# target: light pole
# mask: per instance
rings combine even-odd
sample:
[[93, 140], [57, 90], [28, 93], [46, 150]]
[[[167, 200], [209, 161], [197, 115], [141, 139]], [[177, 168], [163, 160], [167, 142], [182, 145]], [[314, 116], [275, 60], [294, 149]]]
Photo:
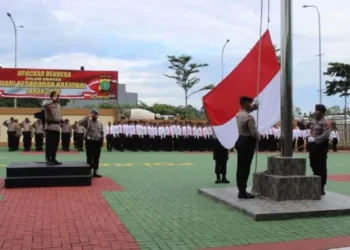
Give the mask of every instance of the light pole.
[[319, 55], [318, 53], [319, 59], [319, 103], [322, 104], [322, 61], [321, 56], [322, 58], [321, 37], [321, 21], [320, 12], [316, 5], [303, 5], [303, 8], [312, 8], [316, 9], [318, 15], [318, 19], [319, 37]]
[[223, 63], [224, 65], [223, 58], [224, 54], [224, 50], [226, 46], [230, 41], [230, 39], [227, 39], [222, 49], [221, 63], [222, 71], [222, 80], [224, 77], [224, 66]]
[[[17, 68], [17, 28], [24, 28], [24, 26], [20, 25], [22, 26], [16, 26], [16, 25], [10, 13], [7, 13], [7, 15], [11, 20], [14, 28], [15, 36], [15, 68]], [[17, 108], [17, 98], [15, 98], [14, 101], [14, 107]]]

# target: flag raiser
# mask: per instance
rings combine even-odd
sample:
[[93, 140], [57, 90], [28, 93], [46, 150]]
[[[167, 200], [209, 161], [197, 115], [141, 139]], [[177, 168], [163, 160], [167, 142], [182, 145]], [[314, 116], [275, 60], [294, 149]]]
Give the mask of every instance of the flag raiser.
[[[233, 148], [238, 136], [238, 132], [236, 122], [236, 115], [240, 109], [239, 100], [240, 96], [248, 96], [254, 98], [259, 97], [259, 121], [257, 121], [259, 133], [265, 130], [276, 124], [280, 119], [281, 103], [280, 66], [278, 61], [269, 31], [268, 29], [244, 59], [240, 63], [234, 70], [213, 89], [203, 97], [203, 104], [209, 120], [218, 139], [223, 146], [228, 149]], [[257, 111], [251, 113], [257, 120]], [[259, 87], [257, 82], [258, 74], [260, 78]], [[260, 62], [260, 73], [258, 73], [258, 66]], [[259, 52], [260, 54], [260, 61], [259, 60]]]

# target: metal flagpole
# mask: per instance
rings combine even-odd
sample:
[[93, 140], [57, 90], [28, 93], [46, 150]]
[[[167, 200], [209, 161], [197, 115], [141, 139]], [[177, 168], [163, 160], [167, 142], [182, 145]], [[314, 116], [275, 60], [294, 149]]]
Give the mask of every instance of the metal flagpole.
[[281, 154], [282, 157], [292, 157], [293, 155], [292, 141], [293, 121], [293, 108], [292, 71], [292, 62], [293, 64], [292, 55], [292, 0], [281, 0], [281, 123], [282, 141], [283, 139]]

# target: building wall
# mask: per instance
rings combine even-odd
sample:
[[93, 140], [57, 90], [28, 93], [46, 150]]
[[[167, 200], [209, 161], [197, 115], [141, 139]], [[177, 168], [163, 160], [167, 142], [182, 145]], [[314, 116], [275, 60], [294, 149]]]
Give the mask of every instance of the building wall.
[[[125, 105], [137, 105], [138, 103], [138, 95], [137, 93], [127, 92], [126, 89], [126, 85], [124, 84], [118, 84], [118, 101], [117, 99], [118, 104]], [[91, 105], [96, 105], [96, 106], [100, 103], [106, 102], [107, 101], [95, 100], [73, 100], [66, 106], [67, 108], [82, 107], [88, 106]]]
[[[2, 125], [5, 120], [9, 120], [11, 116], [20, 121], [21, 123], [27, 116], [31, 122], [35, 122], [34, 113], [40, 112], [40, 108], [0, 108], [0, 145], [7, 145], [7, 128]], [[85, 116], [89, 114], [90, 110], [81, 108], [82, 109], [63, 108], [63, 119], [69, 119], [72, 123], [81, 119]], [[109, 121], [113, 122], [115, 120], [116, 112], [114, 109], [102, 109], [98, 111], [100, 114], [99, 119], [105, 126]]]

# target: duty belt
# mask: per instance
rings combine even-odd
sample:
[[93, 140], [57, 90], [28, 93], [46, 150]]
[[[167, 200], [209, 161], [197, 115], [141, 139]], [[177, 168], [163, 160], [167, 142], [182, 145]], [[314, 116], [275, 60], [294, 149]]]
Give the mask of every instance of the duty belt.
[[101, 138], [97, 138], [89, 137], [87, 135], [86, 139], [88, 140], [97, 141], [101, 140]]

